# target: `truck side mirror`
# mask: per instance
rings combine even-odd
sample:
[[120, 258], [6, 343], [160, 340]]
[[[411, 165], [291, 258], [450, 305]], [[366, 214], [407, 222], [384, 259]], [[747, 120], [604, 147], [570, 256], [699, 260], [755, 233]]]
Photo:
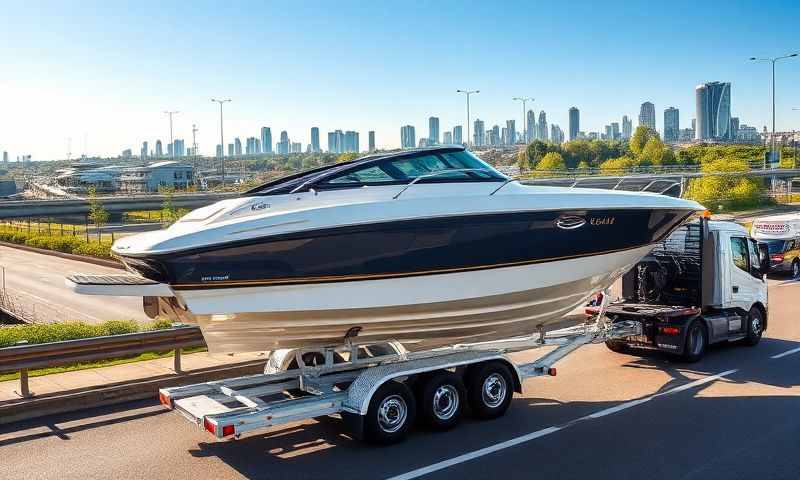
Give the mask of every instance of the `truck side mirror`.
[[767, 274], [770, 270], [770, 259], [768, 245], [765, 243], [758, 243], [758, 250], [761, 269], [761, 274]]

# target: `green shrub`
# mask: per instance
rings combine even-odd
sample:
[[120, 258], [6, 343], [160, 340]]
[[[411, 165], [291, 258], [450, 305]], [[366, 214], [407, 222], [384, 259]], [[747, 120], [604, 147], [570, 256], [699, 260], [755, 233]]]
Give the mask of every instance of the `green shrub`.
[[71, 322], [48, 324], [35, 324], [6, 326], [0, 327], [0, 348], [14, 345], [21, 341], [26, 341], [30, 344], [37, 344], [80, 339], [112, 335], [116, 335], [171, 328], [171, 322], [164, 320], [157, 320], [153, 322], [142, 324], [133, 321], [123, 320], [112, 320], [97, 324], [89, 324], [82, 322]]
[[0, 227], [0, 241], [2, 241], [39, 248], [75, 254], [109, 258], [111, 257], [111, 242], [87, 242], [83, 237], [40, 234], [35, 232], [29, 232], [8, 227]]

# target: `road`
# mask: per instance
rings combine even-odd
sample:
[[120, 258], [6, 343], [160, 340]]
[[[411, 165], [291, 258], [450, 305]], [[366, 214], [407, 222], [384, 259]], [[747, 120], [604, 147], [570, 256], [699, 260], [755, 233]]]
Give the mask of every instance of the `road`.
[[142, 402], [0, 427], [0, 477], [7, 480], [48, 478], [89, 480], [114, 478], [169, 479], [393, 478], [458, 479], [468, 478], [513, 479], [548, 478], [571, 479], [771, 479], [800, 477], [800, 308], [800, 282], [771, 281], [769, 330], [757, 347], [726, 345], [712, 348], [702, 361], [687, 365], [655, 352], [641, 357], [612, 353], [602, 345], [588, 345], [558, 364], [558, 377], [530, 379], [505, 416], [489, 423], [468, 419], [453, 431], [438, 433], [419, 428], [402, 444], [384, 448], [367, 446], [348, 438], [335, 417], [303, 422], [252, 435], [236, 441], [213, 442], [207, 434], [153, 402]]
[[33, 312], [38, 321], [49, 322], [79, 320], [93, 323], [108, 320], [129, 320], [144, 321], [148, 320], [142, 309], [141, 298], [124, 297], [87, 296], [74, 294], [64, 284], [64, 276], [76, 272], [100, 274], [120, 274], [121, 270], [67, 259], [54, 256], [35, 253], [8, 247], [0, 246], [0, 266], [5, 267], [5, 283], [7, 291], [14, 298], [15, 303], [24, 305], [24, 310], [29, 313]]

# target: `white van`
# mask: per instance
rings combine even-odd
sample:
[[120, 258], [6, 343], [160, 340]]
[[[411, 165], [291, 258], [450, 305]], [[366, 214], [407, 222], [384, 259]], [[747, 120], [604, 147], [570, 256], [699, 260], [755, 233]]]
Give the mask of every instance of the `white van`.
[[800, 277], [800, 213], [793, 213], [763, 217], [754, 220], [751, 229], [751, 236], [758, 241], [768, 244], [770, 257], [770, 272], [779, 272], [790, 273], [794, 279]]

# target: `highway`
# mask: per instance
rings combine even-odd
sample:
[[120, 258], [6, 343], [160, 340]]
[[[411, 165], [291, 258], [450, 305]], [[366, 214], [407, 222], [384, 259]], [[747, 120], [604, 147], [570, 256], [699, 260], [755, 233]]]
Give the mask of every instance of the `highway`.
[[484, 423], [467, 418], [456, 430], [438, 433], [418, 428], [405, 443], [383, 448], [367, 446], [349, 439], [337, 418], [323, 418], [256, 433], [235, 441], [215, 442], [203, 431], [153, 401], [132, 403], [0, 427], [0, 478], [7, 480], [49, 478], [86, 480], [115, 478], [156, 479], [210, 478], [219, 479], [344, 478], [451, 479], [476, 478], [643, 479], [797, 479], [800, 475], [800, 313], [800, 283], [779, 279], [770, 281], [770, 324], [766, 335], [756, 348], [731, 345], [712, 347], [705, 359], [695, 364], [682, 364], [663, 354], [636, 356], [612, 353], [602, 345], [588, 345], [558, 364], [558, 377], [527, 380], [524, 394], [516, 397], [506, 417]]
[[114, 273], [119, 274], [121, 270], [58, 257], [30, 252], [9, 247], [0, 246], [0, 266], [5, 268], [5, 285], [8, 292], [15, 302], [24, 305], [25, 312], [32, 314], [41, 322], [71, 321], [78, 320], [94, 323], [107, 320], [129, 320], [144, 321], [149, 320], [142, 310], [141, 298], [123, 297], [84, 296], [72, 293], [64, 284], [64, 276], [76, 272], [102, 274]]

